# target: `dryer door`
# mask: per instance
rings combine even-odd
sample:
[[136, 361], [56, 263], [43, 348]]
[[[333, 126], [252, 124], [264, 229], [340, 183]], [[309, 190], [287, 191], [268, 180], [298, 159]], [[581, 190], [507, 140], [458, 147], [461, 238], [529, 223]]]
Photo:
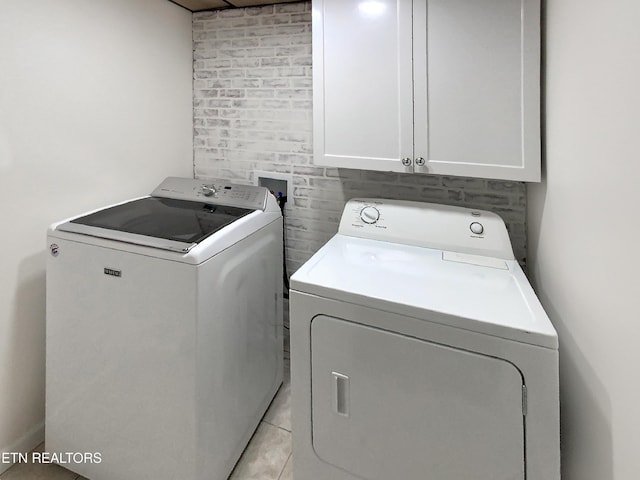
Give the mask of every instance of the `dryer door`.
[[326, 316], [318, 316], [311, 322], [313, 449], [321, 459], [364, 479], [391, 479], [524, 480], [524, 448], [523, 381], [520, 371], [512, 364], [503, 360], [445, 346]]

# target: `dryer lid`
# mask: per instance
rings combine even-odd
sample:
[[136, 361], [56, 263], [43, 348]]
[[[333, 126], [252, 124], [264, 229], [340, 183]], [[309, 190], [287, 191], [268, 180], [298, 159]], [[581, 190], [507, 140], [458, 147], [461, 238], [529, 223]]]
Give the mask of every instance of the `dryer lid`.
[[337, 234], [291, 277], [291, 288], [298, 291], [400, 314], [476, 332], [554, 349], [558, 347], [557, 334], [516, 260], [500, 260], [501, 264], [462, 261], [442, 250], [354, 237]]

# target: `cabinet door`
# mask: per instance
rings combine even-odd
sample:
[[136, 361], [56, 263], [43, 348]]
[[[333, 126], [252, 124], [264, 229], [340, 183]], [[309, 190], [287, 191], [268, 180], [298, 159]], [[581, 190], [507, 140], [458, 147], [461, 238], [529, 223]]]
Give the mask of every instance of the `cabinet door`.
[[519, 370], [507, 361], [445, 346], [322, 315], [313, 320], [311, 328], [312, 422], [314, 452], [324, 461], [363, 479], [372, 480], [400, 479], [405, 480], [524, 480], [524, 452], [523, 381]]
[[530, 181], [540, 181], [539, 83], [540, 19], [540, 0], [424, 0], [414, 2], [414, 34], [415, 156], [426, 158], [426, 167], [415, 170], [431, 173]]
[[361, 169], [397, 171], [411, 171], [402, 165], [401, 157], [413, 158], [412, 65], [412, 4], [411, 0], [382, 0], [374, 1], [346, 0], [313, 0], [313, 70], [314, 92], [314, 160], [317, 165], [334, 166]]

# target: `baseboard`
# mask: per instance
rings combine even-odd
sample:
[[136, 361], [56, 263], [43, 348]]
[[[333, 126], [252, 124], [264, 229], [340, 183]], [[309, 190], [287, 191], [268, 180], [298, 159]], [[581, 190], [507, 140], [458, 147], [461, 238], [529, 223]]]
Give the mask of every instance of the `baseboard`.
[[[45, 426], [43, 421], [26, 434], [9, 446], [0, 450], [0, 458], [3, 453], [16, 452], [30, 452], [37, 446], [44, 441]], [[12, 463], [4, 463], [0, 462], [0, 475], [14, 465]]]

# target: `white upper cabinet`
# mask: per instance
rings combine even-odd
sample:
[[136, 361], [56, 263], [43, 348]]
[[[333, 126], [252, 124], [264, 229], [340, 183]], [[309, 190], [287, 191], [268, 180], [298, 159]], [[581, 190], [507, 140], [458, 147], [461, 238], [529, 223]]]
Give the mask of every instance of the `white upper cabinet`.
[[413, 156], [412, 18], [411, 1], [394, 1], [364, 2], [352, 0], [327, 0], [313, 3], [314, 132], [315, 164], [376, 170], [406, 171], [399, 159]]
[[454, 175], [526, 181], [540, 181], [540, 0], [313, 0], [314, 144], [316, 165], [375, 170]]

